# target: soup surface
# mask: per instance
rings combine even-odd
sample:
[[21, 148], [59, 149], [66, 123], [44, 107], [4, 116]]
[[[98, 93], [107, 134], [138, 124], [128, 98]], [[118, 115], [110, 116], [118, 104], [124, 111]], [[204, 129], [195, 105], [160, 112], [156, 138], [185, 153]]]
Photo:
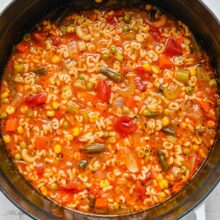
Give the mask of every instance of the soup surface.
[[201, 50], [187, 26], [161, 13], [157, 8], [147, 5], [145, 9], [109, 10], [105, 11], [99, 10], [72, 12], [65, 17], [56, 21], [45, 20], [35, 26], [31, 32], [26, 34], [16, 46], [7, 64], [1, 85], [1, 108], [0, 113], [2, 134], [9, 153], [20, 172], [37, 190], [60, 205], [85, 212], [102, 213], [127, 213], [148, 208], [168, 198], [182, 189], [191, 179], [207, 156], [213, 144], [216, 132], [216, 121], [217, 85], [207, 54]]

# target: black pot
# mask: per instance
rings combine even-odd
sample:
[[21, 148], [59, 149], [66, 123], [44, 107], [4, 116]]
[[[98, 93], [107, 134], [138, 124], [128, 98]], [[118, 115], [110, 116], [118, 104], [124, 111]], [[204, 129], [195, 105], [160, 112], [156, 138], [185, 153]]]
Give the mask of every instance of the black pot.
[[[210, 193], [220, 180], [220, 134], [218, 129], [215, 145], [202, 167], [190, 183], [181, 191], [170, 199], [162, 203], [147, 210], [127, 215], [108, 215], [84, 214], [78, 211], [74, 211], [58, 206], [40, 194], [30, 186], [18, 172], [11, 160], [8, 156], [4, 146], [0, 146], [0, 187], [3, 193], [18, 207], [30, 216], [36, 219], [73, 219], [77, 220], [86, 219], [109, 219], [113, 218], [118, 219], [177, 219], [183, 216], [197, 206]], [[27, 31], [43, 17], [55, 9], [59, 8], [62, 4], [71, 2], [74, 8], [92, 8], [97, 6], [93, 0], [83, 0], [79, 1], [63, 0], [53, 0], [49, 1], [43, 0], [14, 0], [5, 10], [0, 16], [0, 69], [2, 73], [13, 46], [18, 43], [22, 35]], [[149, 0], [148, 2], [155, 4], [184, 22], [188, 25], [212, 58], [212, 64], [217, 72], [217, 78], [220, 73], [220, 26], [215, 16], [198, 0]], [[124, 7], [122, 2], [129, 2], [129, 4], [139, 5], [144, 2], [141, 0], [132, 0], [128, 1], [118, 1], [117, 7]]]

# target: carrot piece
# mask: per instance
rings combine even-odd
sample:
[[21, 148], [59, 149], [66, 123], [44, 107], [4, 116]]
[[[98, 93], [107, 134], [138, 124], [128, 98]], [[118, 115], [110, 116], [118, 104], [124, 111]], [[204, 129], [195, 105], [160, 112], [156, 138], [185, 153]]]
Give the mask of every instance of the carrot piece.
[[28, 45], [27, 42], [23, 41], [20, 42], [20, 43], [16, 45], [16, 48], [18, 51], [23, 53], [24, 52], [28, 49]]
[[199, 103], [202, 108], [205, 112], [209, 112], [210, 110], [210, 106], [207, 102], [201, 101], [199, 101]]
[[16, 131], [18, 124], [18, 123], [17, 119], [13, 118], [9, 119], [6, 121], [6, 131], [8, 132], [12, 132]]
[[97, 198], [96, 200], [95, 207], [98, 208], [108, 208], [108, 202], [107, 198]]
[[46, 145], [47, 147], [47, 143], [48, 139], [45, 137], [37, 137], [35, 140], [35, 145], [36, 149], [40, 150], [45, 149]]
[[168, 68], [169, 69], [173, 67], [174, 65], [172, 61], [171, 62], [170, 58], [164, 55], [162, 55], [159, 57], [158, 64], [160, 68]]
[[107, 109], [107, 107], [106, 103], [97, 103], [95, 107], [97, 111], [102, 112], [100, 113], [104, 113]]
[[135, 101], [133, 97], [132, 96], [128, 96], [127, 98], [126, 96], [126, 102], [125, 100], [126, 105], [130, 108], [134, 108], [135, 106]]

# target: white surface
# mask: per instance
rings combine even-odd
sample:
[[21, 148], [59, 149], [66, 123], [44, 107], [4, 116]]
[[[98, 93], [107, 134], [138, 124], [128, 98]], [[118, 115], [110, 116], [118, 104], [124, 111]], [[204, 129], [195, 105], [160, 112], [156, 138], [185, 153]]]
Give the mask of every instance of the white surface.
[[[220, 183], [215, 189], [208, 197], [205, 201], [205, 206], [201, 204], [201, 207], [195, 211], [197, 216], [197, 220], [205, 220], [205, 218], [208, 220], [220, 220]], [[18, 209], [0, 192], [0, 220], [30, 220], [30, 218]], [[216, 15], [220, 20], [220, 0], [203, 0]], [[0, 0], [0, 12], [4, 9], [11, 0]], [[189, 215], [182, 219], [182, 220], [187, 219], [195, 219], [195, 215], [191, 212]]]

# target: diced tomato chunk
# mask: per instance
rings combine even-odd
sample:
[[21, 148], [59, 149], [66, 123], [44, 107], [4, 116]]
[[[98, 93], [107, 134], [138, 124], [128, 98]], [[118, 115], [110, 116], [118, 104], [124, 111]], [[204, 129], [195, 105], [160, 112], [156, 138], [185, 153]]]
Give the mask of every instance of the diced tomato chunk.
[[51, 40], [53, 45], [55, 46], [59, 46], [62, 42], [60, 37], [56, 36], [51, 36], [50, 38]]
[[30, 106], [35, 107], [40, 106], [46, 103], [47, 98], [47, 94], [45, 93], [39, 93], [37, 94], [31, 95], [24, 100], [24, 103]]
[[118, 132], [123, 136], [126, 136], [132, 133], [137, 129], [137, 125], [134, 123], [133, 119], [127, 116], [128, 115], [123, 115], [123, 116], [116, 119], [116, 122], [114, 126], [114, 129]]
[[74, 184], [73, 183], [69, 183], [66, 185], [62, 185], [61, 184], [60, 189], [66, 191], [67, 192], [76, 193], [80, 191], [78, 187]]
[[8, 132], [12, 132], [16, 131], [18, 124], [18, 122], [16, 118], [11, 118], [7, 120], [6, 123], [6, 131]]
[[23, 53], [23, 52], [27, 51], [28, 47], [28, 43], [24, 41], [22, 41], [18, 44], [17, 44], [16, 48], [18, 51]]
[[108, 83], [106, 80], [102, 79], [101, 78], [98, 82], [96, 90], [97, 92], [97, 97], [103, 101], [108, 102], [110, 98], [111, 94], [111, 85], [109, 84]]
[[170, 38], [167, 42], [165, 49], [164, 48], [163, 54], [164, 54], [170, 57], [177, 56], [183, 55], [182, 54], [182, 49], [181, 44], [178, 43], [174, 38]]
[[143, 75], [147, 73], [146, 69], [142, 66], [139, 66], [135, 68], [135, 72], [138, 74]]
[[161, 68], [169, 68], [167, 69], [173, 68], [174, 64], [173, 63], [170, 59], [170, 58], [164, 55], [161, 55], [158, 60], [158, 66]]
[[32, 34], [33, 39], [37, 41], [37, 42], [41, 42], [45, 40], [45, 34], [36, 32]]

